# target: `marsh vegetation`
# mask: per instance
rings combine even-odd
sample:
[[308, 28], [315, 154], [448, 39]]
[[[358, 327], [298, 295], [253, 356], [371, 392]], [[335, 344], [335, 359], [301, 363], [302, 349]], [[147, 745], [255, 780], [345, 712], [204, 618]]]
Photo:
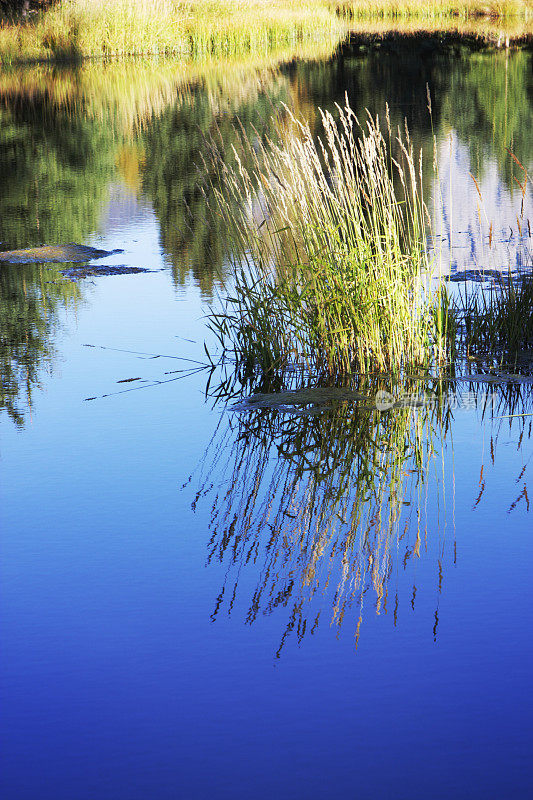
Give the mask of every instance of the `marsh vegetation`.
[[[521, 270], [526, 273], [528, 244], [529, 179], [521, 218], [525, 172], [507, 152], [507, 146], [527, 168], [530, 164], [528, 132], [531, 126], [531, 55], [527, 49], [499, 50], [471, 38], [431, 36], [407, 36], [389, 33], [386, 37], [354, 37], [339, 49], [331, 42], [300, 44], [296, 63], [291, 60], [292, 46], [264, 56], [195, 64], [157, 60], [78, 64], [73, 68], [36, 65], [22, 69], [3, 69], [0, 78], [0, 115], [3, 135], [0, 149], [2, 248], [12, 249], [57, 242], [84, 241], [98, 232], [114, 196], [112, 186], [123, 185], [129, 197], [143, 195], [152, 203], [160, 228], [160, 240], [178, 292], [193, 280], [208, 303], [225, 296], [240, 258], [235, 221], [242, 218], [242, 205], [231, 200], [231, 226], [219, 215], [211, 215], [204, 179], [220, 192], [227, 187], [225, 170], [234, 164], [234, 148], [243, 155], [246, 137], [254, 146], [242, 165], [253, 172], [258, 146], [279, 135], [278, 146], [285, 146], [298, 128], [286, 113], [276, 113], [288, 106], [296, 118], [308, 121], [314, 143], [322, 125], [317, 106], [336, 114], [335, 103], [343, 104], [346, 90], [364, 122], [366, 107], [381, 119], [384, 136], [388, 137], [385, 113], [386, 100], [396, 98], [388, 111], [393, 132], [409, 120], [412, 153], [424, 152], [421, 181], [418, 164], [416, 172], [419, 195], [434, 212], [436, 179], [433, 167], [433, 135], [438, 139], [442, 181], [460, 161], [467, 161], [481, 188], [488, 222], [482, 212], [484, 245], [476, 250], [479, 237], [477, 204], [482, 202], [468, 171], [459, 187], [466, 200], [452, 215], [447, 199], [454, 194], [447, 186], [441, 199], [443, 220], [470, 232], [462, 240], [440, 220], [434, 227], [464, 249], [449, 248], [441, 257], [443, 268], [450, 264], [461, 271], [465, 255], [471, 252], [487, 270], [487, 282], [470, 284], [467, 293], [452, 281], [445, 286], [458, 302], [456, 333], [459, 349], [492, 364], [515, 359], [515, 345], [505, 354], [505, 344], [485, 306], [491, 297], [500, 304], [499, 319], [509, 319], [501, 305], [506, 294], [526, 300], [528, 283], [517, 282], [516, 244], [523, 243]], [[67, 305], [74, 290], [83, 295], [84, 289], [62, 281], [53, 268], [36, 267], [2, 272], [6, 314], [9, 298], [47, 295], [46, 319], [32, 328], [44, 349], [51, 346], [54, 315]], [[28, 358], [30, 381], [5, 381], [4, 402], [22, 411], [26, 386], [39, 385], [39, 348], [25, 348], [25, 333], [20, 333], [17, 359]], [[517, 305], [512, 330], [524, 343], [528, 328], [523, 304]], [[473, 330], [464, 311], [472, 302], [483, 303], [483, 322]], [[443, 166], [452, 126], [464, 148]], [[226, 166], [210, 161], [210, 141], [216, 131], [217, 156]], [[421, 252], [417, 242], [416, 257], [425, 265], [440, 256]], [[3, 340], [7, 360], [14, 355], [11, 332]], [[426, 83], [431, 90], [433, 129], [427, 110]], [[508, 197], [509, 213], [498, 212], [501, 195]], [[267, 248], [266, 225], [254, 245]], [[290, 239], [286, 230], [282, 244], [288, 256]], [[209, 170], [206, 176], [199, 153], [204, 153]], [[403, 188], [396, 180], [394, 191], [400, 198]], [[493, 223], [491, 248], [488, 244], [489, 223]], [[493, 191], [494, 173], [498, 178], [497, 197]], [[508, 265], [513, 267], [507, 293]], [[520, 241], [516, 215], [524, 235]], [[244, 278], [250, 284], [254, 267]], [[256, 230], [263, 217], [255, 217]]]
[[530, 0], [381, 0], [370, 3], [355, 0], [164, 0], [63, 0], [54, 4], [38, 4], [31, 14], [23, 3], [23, 16], [17, 18], [17, 2], [3, 6], [8, 15], [0, 29], [0, 59], [5, 62], [21, 60], [78, 59], [83, 57], [143, 54], [173, 55], [182, 58], [220, 58], [247, 54], [265, 54], [279, 47], [325, 36], [340, 36], [362, 20], [365, 24], [400, 23], [450, 27], [490, 20], [479, 27], [480, 32], [495, 25], [504, 25], [509, 36], [509, 27], [518, 21], [523, 33], [531, 18], [532, 4]]
[[338, 37], [343, 29], [343, 21], [321, 0], [274, 0], [249, 0], [237, 3], [227, 0], [114, 0], [110, 4], [100, 0], [63, 0], [28, 20], [4, 24], [0, 29], [0, 54], [4, 60], [53, 58], [74, 59], [87, 56], [138, 55], [171, 55], [194, 59], [235, 57], [251, 53], [255, 55], [265, 54], [288, 44], [296, 45], [303, 40], [334, 35]]
[[[388, 372], [398, 375], [417, 369], [438, 371], [465, 357], [498, 358], [508, 363], [533, 342], [533, 292], [531, 256], [527, 248], [518, 269], [486, 274], [482, 263], [479, 270], [480, 281], [491, 280], [490, 292], [485, 285], [453, 294], [445, 283], [450, 269], [435, 246], [435, 231], [423, 194], [423, 153], [414, 151], [407, 128], [392, 133], [388, 109], [385, 113], [387, 133], [383, 136], [378, 119], [369, 118], [362, 127], [346, 99], [345, 108], [336, 108], [336, 115], [320, 111], [322, 131], [315, 138], [308, 123], [296, 119], [288, 110], [281, 143], [251, 141], [244, 136], [232, 166], [213, 155], [221, 173], [213, 191], [213, 215], [220, 216], [228, 233], [235, 274], [233, 288], [222, 310], [213, 310], [208, 323], [219, 343], [222, 363], [230, 359], [240, 374], [276, 375], [297, 367], [313, 375]], [[529, 176], [513, 153], [509, 154], [522, 171], [520, 215], [516, 219], [519, 232], [531, 223], [523, 214]], [[487, 221], [489, 250], [492, 244], [492, 224]], [[437, 176], [439, 167], [435, 152], [432, 159]], [[478, 182], [472, 177], [482, 203]], [[477, 208], [481, 227], [481, 206]]]
[[[422, 194], [422, 163], [413, 152], [408, 133], [386, 140], [381, 132], [378, 120], [368, 119], [363, 129], [348, 103], [337, 111], [337, 117], [321, 112], [322, 136], [315, 140], [308, 123], [296, 120], [289, 112], [285, 140], [279, 146], [270, 141], [256, 152], [248, 139], [243, 143], [253, 168], [245, 169], [237, 154], [237, 167], [220, 164], [224, 178], [217, 183], [215, 213], [220, 213], [234, 241], [237, 271], [234, 295], [228, 299], [228, 312], [211, 315], [210, 325], [222, 344], [223, 354], [235, 359], [238, 368], [272, 373], [298, 364], [315, 373], [341, 374], [356, 371], [397, 371], [407, 367], [428, 367], [446, 359], [446, 318], [441, 318], [442, 304], [439, 293], [428, 292], [422, 279], [430, 270], [424, 232], [429, 218]], [[390, 150], [397, 144], [398, 160]]]

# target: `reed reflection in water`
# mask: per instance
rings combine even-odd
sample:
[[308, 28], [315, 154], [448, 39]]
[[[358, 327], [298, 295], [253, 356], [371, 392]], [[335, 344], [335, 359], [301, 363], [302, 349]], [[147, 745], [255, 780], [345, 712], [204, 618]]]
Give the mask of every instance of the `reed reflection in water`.
[[[446, 565], [457, 562], [457, 549], [454, 522], [454, 478], [445, 462], [445, 449], [453, 450], [454, 409], [463, 406], [471, 411], [477, 436], [484, 418], [492, 426], [487, 461], [495, 462], [499, 433], [511, 429], [526, 452], [532, 426], [527, 416], [501, 418], [532, 405], [532, 383], [517, 384], [485, 382], [486, 375], [473, 375], [470, 380], [410, 380], [392, 387], [386, 378], [358, 379], [349, 386], [320, 387], [290, 394], [262, 394], [224, 414], [196, 474], [188, 482], [199, 481], [193, 505], [212, 503], [207, 564], [225, 564], [225, 576], [212, 613], [213, 621], [224, 612], [242, 614], [249, 625], [261, 615], [287, 609], [276, 655], [278, 659], [291, 634], [301, 641], [314, 634], [320, 623], [352, 631], [357, 648], [365, 609], [372, 605], [376, 614], [391, 613], [396, 627], [401, 607], [416, 608], [416, 560], [429, 557], [435, 560], [435, 607], [433, 637], [437, 639], [439, 599]], [[514, 503], [527, 500], [526, 460], [520, 478], [524, 485]], [[481, 503], [488, 472], [481, 463], [480, 493], [473, 504]], [[375, 397], [395, 397], [392, 407], [379, 410]], [[402, 573], [411, 573], [408, 590]]]
[[[340, 629], [343, 624], [352, 625], [357, 646], [366, 596], [371, 594], [377, 613], [390, 605], [390, 584], [400, 559], [404, 565], [422, 554], [427, 533], [425, 508], [430, 467], [436, 458], [435, 441], [442, 439], [448, 421], [440, 403], [436, 409], [402, 407], [388, 413], [379, 411], [373, 401], [377, 391], [385, 387], [383, 381], [366, 380], [350, 387], [369, 401], [344, 399], [346, 389], [330, 393], [326, 405], [309, 400], [303, 405], [235, 412], [224, 418], [209, 447], [199, 476], [199, 490], [192, 507], [213, 495], [208, 563], [218, 560], [227, 564], [227, 574], [213, 613], [213, 619], [225, 608], [232, 613], [243, 568], [257, 570], [257, 586], [247, 602], [246, 623], [253, 623], [260, 613], [270, 613], [280, 606], [288, 608], [288, 618], [279, 646], [278, 657], [289, 635], [294, 632], [300, 642], [325, 619]], [[392, 600], [397, 614], [398, 596]], [[413, 395], [420, 387], [413, 386]]]

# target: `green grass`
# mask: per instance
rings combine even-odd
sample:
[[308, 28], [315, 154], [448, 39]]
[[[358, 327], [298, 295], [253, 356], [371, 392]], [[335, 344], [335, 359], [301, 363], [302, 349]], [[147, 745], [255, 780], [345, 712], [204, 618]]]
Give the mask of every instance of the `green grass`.
[[488, 288], [479, 287], [461, 292], [454, 309], [459, 345], [459, 351], [479, 358], [512, 363], [521, 350], [528, 349], [533, 343], [533, 280], [530, 270], [521, 275], [504, 274]]
[[424, 279], [431, 267], [425, 242], [427, 214], [422, 195], [421, 166], [413, 151], [407, 135], [383, 137], [377, 120], [368, 119], [363, 130], [348, 103], [336, 119], [322, 111], [322, 138], [314, 139], [308, 124], [295, 119], [286, 108], [281, 144], [250, 142], [244, 137], [242, 155], [236, 155], [235, 166], [219, 161], [220, 178], [213, 190], [216, 205], [214, 211], [222, 217], [230, 237], [236, 284], [223, 309], [212, 313], [209, 325], [220, 342], [224, 357], [235, 362], [240, 373], [260, 372], [271, 375], [298, 364], [315, 374], [385, 371], [400, 372], [408, 367], [429, 367], [446, 359], [446, 315], [442, 315], [441, 291], [430, 292]]
[[518, 17], [527, 18], [533, 16], [533, 2], [529, 0], [369, 0], [338, 0], [335, 4], [340, 14], [350, 18], [363, 19], [380, 17], [388, 19], [412, 19], [435, 20], [454, 18], [468, 19], [478, 17], [491, 17], [495, 18]]
[[420, 20], [432, 24], [441, 24], [447, 20], [467, 20], [482, 16], [494, 19], [519, 19], [523, 23], [532, 18], [533, 0], [412, 0], [374, 0], [370, 3], [356, 0], [62, 0], [40, 13], [17, 22], [5, 22], [0, 25], [0, 61], [4, 63], [22, 60], [51, 60], [138, 54], [176, 55], [197, 58], [267, 53], [276, 47], [326, 35], [340, 35], [347, 26], [363, 20], [369, 23], [381, 20], [398, 21]]
[[179, 55], [190, 58], [241, 56], [248, 53], [265, 54], [278, 47], [297, 43], [309, 38], [340, 33], [343, 27], [341, 20], [320, 0], [271, 0], [246, 0], [242, 2], [225, 0], [108, 0], [64, 0], [27, 22], [3, 25], [0, 29], [0, 58], [4, 61], [140, 54]]

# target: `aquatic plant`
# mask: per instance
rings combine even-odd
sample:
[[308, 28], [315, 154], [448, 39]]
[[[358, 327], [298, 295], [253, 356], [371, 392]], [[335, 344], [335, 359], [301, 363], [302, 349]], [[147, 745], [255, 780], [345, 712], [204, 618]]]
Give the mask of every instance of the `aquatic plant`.
[[489, 220], [484, 204], [483, 194], [476, 178], [471, 176], [478, 194], [477, 210], [479, 221], [481, 239], [485, 241], [485, 262], [477, 272], [475, 283], [465, 282], [464, 287], [454, 294], [453, 305], [454, 330], [460, 352], [509, 364], [520, 360], [520, 352], [533, 346], [533, 259], [530, 246], [531, 226], [525, 203], [528, 198], [528, 171], [512, 151], [507, 148], [508, 159], [514, 168], [519, 170], [520, 178], [513, 176], [520, 189], [520, 210], [516, 217], [516, 231], [512, 231], [508, 242], [516, 240], [513, 250], [513, 269], [510, 260], [512, 253], [508, 253], [509, 264], [506, 270], [496, 263], [497, 269], [488, 269], [494, 245], [494, 222]]
[[462, 351], [491, 357], [498, 356], [507, 362], [517, 356], [520, 351], [533, 346], [533, 278], [530, 272], [517, 275], [508, 271], [493, 279], [489, 285], [466, 288], [460, 292], [456, 304], [456, 316], [459, 322], [458, 335]]
[[446, 357], [446, 320], [440, 318], [440, 289], [433, 293], [426, 278], [431, 266], [426, 245], [427, 212], [422, 195], [421, 161], [416, 158], [407, 133], [386, 139], [380, 129], [379, 120], [369, 117], [362, 128], [347, 100], [344, 108], [338, 108], [338, 119], [321, 111], [322, 137], [314, 138], [308, 123], [298, 120], [285, 108], [285, 132], [280, 143], [242, 140], [242, 156], [236, 151], [236, 165], [217, 160], [221, 177], [213, 188], [214, 212], [223, 218], [232, 247], [235, 282], [223, 310], [212, 310], [208, 324], [222, 346], [222, 357], [232, 359], [240, 371], [273, 373], [299, 363], [315, 374], [333, 374], [382, 370], [400, 371], [407, 366], [430, 366]]

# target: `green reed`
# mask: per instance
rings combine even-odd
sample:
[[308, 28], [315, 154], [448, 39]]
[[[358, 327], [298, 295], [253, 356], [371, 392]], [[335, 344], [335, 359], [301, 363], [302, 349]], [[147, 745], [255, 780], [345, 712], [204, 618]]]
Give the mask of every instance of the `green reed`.
[[242, 140], [243, 151], [234, 165], [219, 162], [220, 179], [213, 189], [215, 208], [227, 227], [235, 270], [235, 284], [223, 310], [210, 314], [209, 325], [221, 344], [224, 357], [235, 361], [240, 369], [273, 373], [295, 364], [303, 365], [314, 374], [383, 371], [399, 372], [407, 366], [428, 367], [446, 358], [446, 321], [439, 320], [440, 289], [432, 293], [425, 278], [431, 266], [425, 241], [428, 217], [422, 194], [422, 163], [415, 157], [408, 133], [385, 139], [376, 120], [369, 118], [362, 128], [348, 103], [338, 110], [338, 119], [321, 111], [322, 136], [314, 139], [308, 123], [298, 120], [286, 109], [281, 143]]
[[456, 315], [458, 322], [458, 337], [463, 352], [487, 355], [500, 355], [508, 360], [533, 344], [533, 279], [530, 272], [516, 276], [509, 272], [497, 277], [489, 287], [479, 287], [461, 292], [456, 303]]

